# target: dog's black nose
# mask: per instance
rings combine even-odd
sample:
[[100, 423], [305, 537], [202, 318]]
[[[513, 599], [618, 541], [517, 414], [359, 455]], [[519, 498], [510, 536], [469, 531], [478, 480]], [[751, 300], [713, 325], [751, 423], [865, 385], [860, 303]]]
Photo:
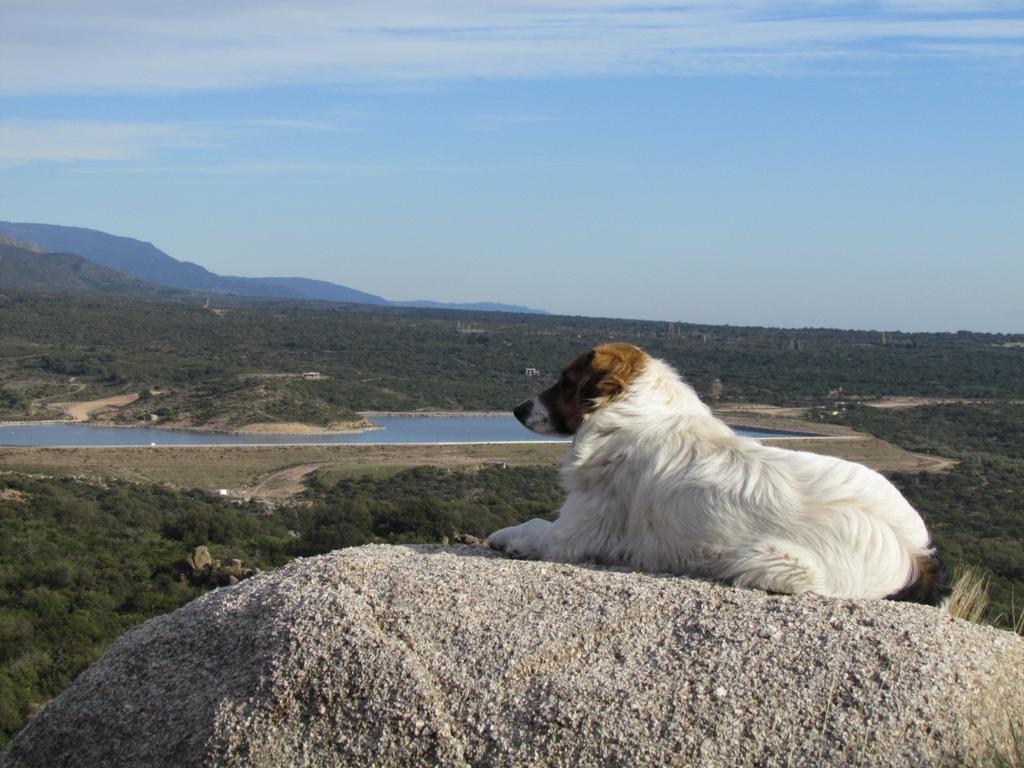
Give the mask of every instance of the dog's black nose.
[[533, 408], [533, 399], [522, 402], [513, 409], [513, 414], [521, 423], [525, 424], [527, 419], [531, 413]]

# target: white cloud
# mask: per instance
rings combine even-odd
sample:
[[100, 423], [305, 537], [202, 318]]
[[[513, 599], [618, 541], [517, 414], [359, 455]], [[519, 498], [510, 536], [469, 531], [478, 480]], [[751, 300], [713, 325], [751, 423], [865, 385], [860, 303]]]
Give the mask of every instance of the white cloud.
[[5, 0], [3, 7], [4, 44], [0, 52], [0, 92], [16, 93], [106, 90], [199, 89], [305, 83], [401, 81], [667, 73], [800, 71], [820, 63], [848, 66], [893, 54], [931, 56], [929, 42], [955, 48], [965, 56], [1017, 58], [1024, 39], [1024, 15], [1019, 2], [992, 0], [891, 0], [870, 4], [824, 0], [785, 3], [756, 0], [695, 1], [691, 0], [449, 0], [443, 3], [414, 0], [285, 1], [129, 0], [47, 0]]

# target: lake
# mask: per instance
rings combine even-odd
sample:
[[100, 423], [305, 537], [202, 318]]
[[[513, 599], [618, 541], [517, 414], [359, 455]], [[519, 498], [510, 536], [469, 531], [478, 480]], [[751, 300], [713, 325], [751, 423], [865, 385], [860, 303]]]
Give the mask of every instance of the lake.
[[[239, 434], [220, 432], [160, 429], [151, 427], [101, 427], [75, 424], [0, 425], [0, 445], [9, 446], [64, 447], [93, 447], [217, 445], [378, 444], [493, 443], [522, 442], [568, 442], [535, 434], [525, 429], [514, 417], [444, 416], [421, 417], [413, 416], [372, 418], [382, 429], [350, 434]], [[737, 430], [741, 434], [752, 437], [779, 437], [794, 436], [780, 433]]]

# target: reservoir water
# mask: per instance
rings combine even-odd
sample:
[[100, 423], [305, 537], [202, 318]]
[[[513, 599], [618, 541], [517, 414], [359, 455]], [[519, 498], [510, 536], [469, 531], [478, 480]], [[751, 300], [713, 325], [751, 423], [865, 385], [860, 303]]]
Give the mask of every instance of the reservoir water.
[[[160, 429], [151, 427], [99, 427], [69, 424], [0, 425], [0, 446], [83, 447], [223, 445], [368, 444], [399, 444], [553, 442], [560, 441], [530, 432], [512, 417], [454, 416], [392, 416], [371, 418], [382, 429], [350, 434], [321, 433], [317, 434], [239, 434], [223, 432]], [[750, 437], [786, 437], [795, 435], [747, 430], [736, 431]]]

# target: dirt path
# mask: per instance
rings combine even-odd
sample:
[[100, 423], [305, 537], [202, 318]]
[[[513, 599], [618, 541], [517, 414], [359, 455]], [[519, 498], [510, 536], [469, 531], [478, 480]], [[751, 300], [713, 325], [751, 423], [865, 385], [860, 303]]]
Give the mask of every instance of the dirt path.
[[[37, 448], [0, 446], [0, 472], [5, 470], [51, 476], [72, 475], [93, 478], [114, 478], [143, 483], [165, 483], [180, 488], [202, 488], [214, 493], [221, 488], [236, 489], [239, 497], [269, 493], [279, 483], [287, 488], [289, 473], [294, 473], [290, 487], [301, 489], [302, 467], [338, 470], [355, 476], [388, 468], [418, 466], [471, 467], [501, 462], [510, 466], [558, 466], [566, 449], [564, 444], [534, 443], [454, 445], [393, 445], [191, 446], [67, 448]], [[284, 481], [271, 480], [280, 473], [285, 473]]]
[[781, 448], [828, 455], [859, 463], [881, 472], [933, 473], [946, 471], [960, 463], [956, 460], [944, 457], [910, 452], [895, 445], [865, 434], [849, 436], [836, 436], [826, 439], [801, 439], [763, 440], [767, 444]]
[[29, 405], [29, 409], [30, 415], [34, 417], [40, 408], [45, 408], [52, 404], [56, 406], [61, 404], [53, 403], [57, 399], [71, 396], [83, 390], [86, 385], [81, 383], [75, 382], [73, 379], [68, 382], [73, 388], [65, 392], [45, 397], [32, 399]]
[[958, 465], [960, 462], [959, 460], [936, 456], [919, 454], [912, 454], [919, 458], [921, 463], [921, 467], [920, 471], [932, 473], [944, 473]]
[[138, 393], [129, 394], [110, 397], [91, 401], [56, 403], [51, 404], [56, 407], [62, 408], [71, 419], [76, 422], [86, 422], [95, 414], [104, 410], [121, 408], [134, 402], [140, 397]]
[[947, 398], [907, 397], [886, 397], [876, 401], [864, 401], [864, 406], [880, 409], [907, 409], [930, 405], [955, 404], [973, 404], [985, 401], [974, 399]]
[[279, 501], [289, 499], [301, 493], [305, 489], [304, 482], [305, 478], [313, 472], [322, 467], [327, 465], [331, 462], [316, 462], [318, 463], [303, 464], [276, 471], [265, 476], [250, 490], [246, 491], [243, 495], [248, 498], [258, 498]]

